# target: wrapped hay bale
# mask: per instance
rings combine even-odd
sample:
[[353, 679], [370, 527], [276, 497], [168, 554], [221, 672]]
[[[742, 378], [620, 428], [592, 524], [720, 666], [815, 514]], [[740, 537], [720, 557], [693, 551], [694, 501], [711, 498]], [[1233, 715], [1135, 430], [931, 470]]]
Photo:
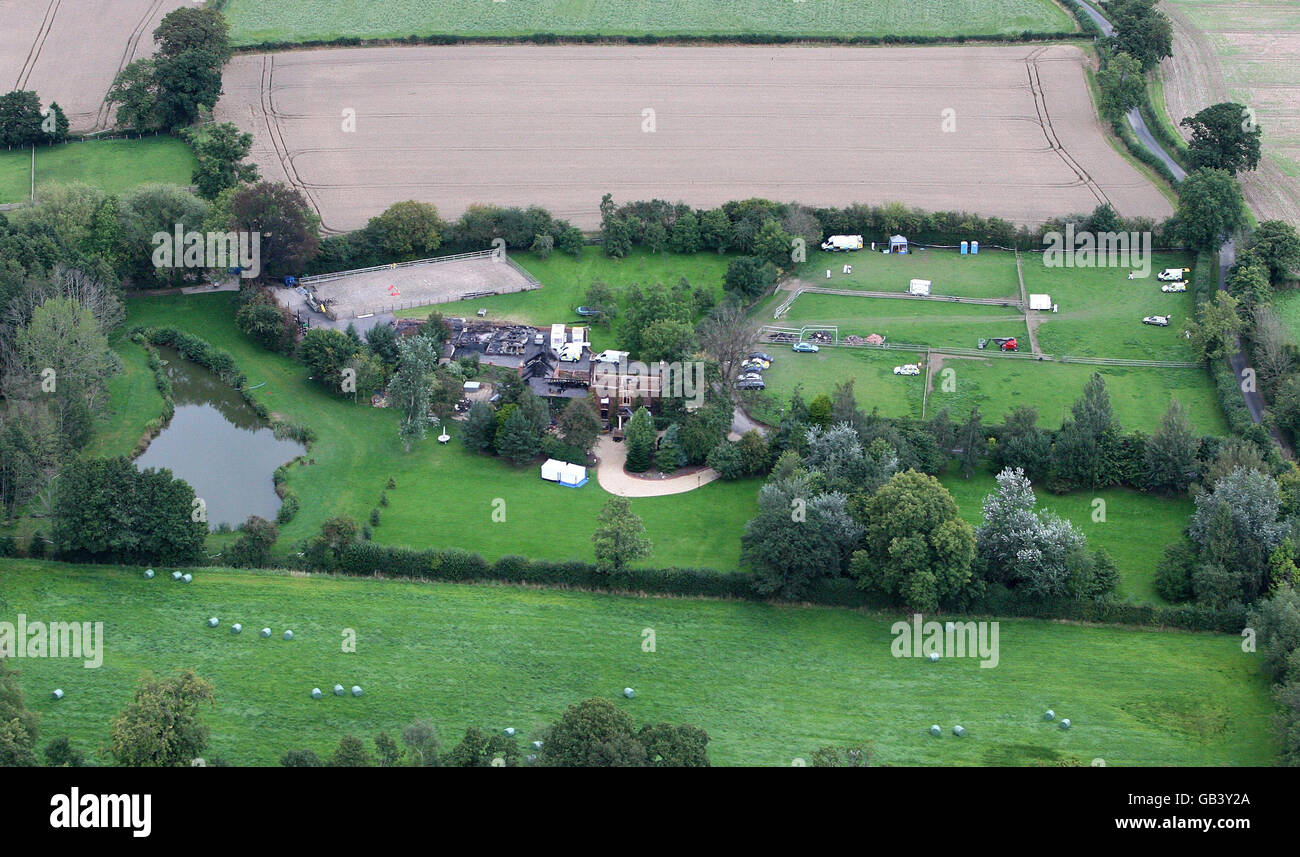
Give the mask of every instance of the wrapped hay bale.
[[504, 731], [505, 736], [515, 736], [516, 732], [515, 728], [511, 727], [507, 727]]
[[292, 630], [286, 630], [283, 635], [283, 639], [287, 641], [288, 640], [292, 640], [294, 636]]
[[236, 623], [231, 626], [231, 634], [238, 634], [242, 632], [242, 624]]
[[344, 687], [340, 684], [336, 684], [333, 688], [333, 691], [336, 696], [342, 696], [345, 691]]
[[52, 693], [52, 698], [55, 700], [59, 700], [63, 698], [65, 694], [62, 689], [55, 689]]
[[155, 573], [153, 569], [147, 569], [144, 573], [144, 577], [147, 579], [152, 579], [155, 577]]
[[635, 697], [635, 690], [629, 687], [625, 687], [623, 690], [623, 694], [626, 698], [631, 699]]
[[937, 663], [940, 659], [940, 654], [932, 652], [927, 656], [929, 661], [932, 663]]
[[966, 730], [961, 725], [955, 725], [953, 728], [953, 734], [958, 737], [962, 737], [966, 734]]
[[262, 628], [260, 634], [261, 638], [269, 638], [272, 632], [270, 628]]
[[354, 697], [360, 697], [363, 692], [361, 687], [355, 685], [351, 688], [351, 692]]
[[191, 573], [186, 573], [181, 577], [182, 582], [187, 583], [192, 582], [193, 577]]
[[173, 581], [177, 581], [181, 580], [182, 576], [181, 572], [177, 571], [174, 571], [171, 576]]
[[933, 724], [929, 729], [929, 734], [935, 737], [940, 737], [942, 733], [942, 729], [938, 724]]
[[1062, 730], [1067, 730], [1071, 728], [1071, 721], [1068, 717], [1061, 720], [1059, 725]]
[[219, 621], [217, 617], [212, 617], [207, 620], [207, 626], [213, 628], [219, 626]]
[[1043, 718], [1046, 721], [1051, 721], [1055, 719], [1055, 712], [1049, 709], [1044, 713]]
[[312, 689], [311, 693], [311, 697], [316, 700], [322, 699], [323, 695], [321, 689], [317, 687]]

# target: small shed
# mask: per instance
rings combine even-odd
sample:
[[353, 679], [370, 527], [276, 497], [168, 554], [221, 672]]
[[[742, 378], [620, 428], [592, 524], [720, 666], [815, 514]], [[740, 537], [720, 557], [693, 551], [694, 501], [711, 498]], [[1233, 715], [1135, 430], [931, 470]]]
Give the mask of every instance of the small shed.
[[540, 474], [542, 479], [548, 481], [559, 482], [566, 466], [566, 462], [555, 459], [547, 459], [541, 466]]
[[930, 296], [932, 281], [923, 279], [910, 279], [908, 294], [915, 295]]
[[1031, 310], [1051, 310], [1052, 306], [1050, 295], [1046, 294], [1029, 294], [1029, 306]]
[[890, 236], [889, 243], [889, 252], [905, 254], [909, 252], [908, 247], [908, 240], [905, 236], [899, 235]]
[[559, 479], [560, 484], [570, 487], [580, 487], [586, 484], [588, 479], [585, 467], [578, 465], [569, 463], [565, 463]]
[[463, 385], [463, 391], [467, 393], [478, 392], [481, 388], [482, 384], [478, 381], [466, 381]]

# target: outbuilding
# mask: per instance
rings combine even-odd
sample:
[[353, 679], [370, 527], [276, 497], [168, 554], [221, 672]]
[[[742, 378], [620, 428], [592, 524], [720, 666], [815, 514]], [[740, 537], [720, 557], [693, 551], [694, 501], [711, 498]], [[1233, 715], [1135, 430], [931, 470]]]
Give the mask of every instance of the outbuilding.
[[911, 279], [908, 292], [910, 295], [927, 296], [931, 295], [931, 281], [923, 279]]
[[909, 252], [908, 247], [908, 240], [905, 236], [899, 235], [890, 236], [889, 243], [889, 253], [898, 253], [905, 254]]
[[586, 484], [588, 479], [585, 467], [554, 459], [548, 459], [541, 466], [541, 478], [545, 480], [559, 483], [568, 487], [580, 487]]
[[1029, 294], [1029, 308], [1032, 310], [1051, 310], [1053, 305], [1049, 294]]

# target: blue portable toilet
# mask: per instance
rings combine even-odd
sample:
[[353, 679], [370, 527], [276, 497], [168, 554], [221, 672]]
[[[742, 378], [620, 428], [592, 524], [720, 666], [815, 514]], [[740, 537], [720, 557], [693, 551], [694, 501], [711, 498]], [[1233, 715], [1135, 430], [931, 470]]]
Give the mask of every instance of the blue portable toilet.
[[960, 244], [960, 255], [967, 255], [969, 251], [969, 241], [962, 241]]
[[292, 276], [285, 276], [283, 282], [286, 287], [297, 287], [297, 281], [296, 277]]
[[979, 250], [979, 241], [971, 241], [970, 246], [970, 251], [972, 255], [978, 254]]

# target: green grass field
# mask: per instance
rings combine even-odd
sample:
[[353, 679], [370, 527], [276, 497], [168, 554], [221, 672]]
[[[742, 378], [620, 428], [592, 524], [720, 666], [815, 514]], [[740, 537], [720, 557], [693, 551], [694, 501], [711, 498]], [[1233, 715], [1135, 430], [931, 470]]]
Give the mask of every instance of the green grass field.
[[[568, 489], [540, 480], [536, 467], [515, 468], [498, 459], [468, 454], [459, 443], [457, 424], [450, 429], [454, 439], [444, 447], [430, 437], [405, 454], [398, 438], [398, 414], [355, 403], [328, 394], [308, 381], [303, 365], [261, 349], [233, 326], [233, 294], [137, 298], [129, 301], [127, 326], [175, 326], [200, 336], [231, 353], [257, 389], [252, 393], [272, 411], [313, 428], [319, 437], [305, 464], [291, 469], [287, 484], [298, 494], [302, 510], [282, 531], [279, 551], [312, 535], [326, 518], [344, 513], [363, 523], [391, 475], [398, 482], [373, 536], [377, 542], [418, 547], [458, 547], [477, 551], [490, 558], [516, 553], [542, 559], [592, 558], [590, 539], [599, 510], [609, 498], [593, 478], [581, 489]], [[632, 500], [633, 511], [642, 516], [655, 549], [647, 564], [735, 568], [738, 564], [742, 527], [755, 512], [757, 481], [716, 482], [682, 495]], [[124, 422], [139, 421], [114, 430], [124, 439], [137, 439], [151, 413], [123, 406]], [[492, 513], [495, 499], [505, 500], [506, 521], [493, 522]], [[127, 360], [127, 373], [147, 372], [147, 367]], [[116, 383], [135, 389], [143, 381], [127, 379]]]
[[1079, 29], [1071, 16], [1049, 0], [933, 0], [911, 4], [898, 0], [861, 3], [850, 0], [834, 0], [798, 5], [782, 0], [717, 0], [640, 3], [629, 0], [541, 0], [531, 3], [485, 3], [472, 0], [448, 0], [435, 4], [398, 0], [364, 4], [341, 4], [320, 0], [283, 0], [273, 4], [247, 0], [230, 0], [224, 8], [234, 45], [273, 40], [299, 41], [350, 36], [384, 38], [447, 33], [504, 36], [539, 33], [629, 35], [699, 35], [753, 33], [780, 35], [911, 35], [944, 36], [1018, 33], [1024, 30], [1061, 32]]
[[838, 325], [839, 336], [881, 334], [888, 344], [920, 345], [933, 347], [976, 348], [981, 338], [1000, 337], [1018, 337], [1023, 351], [1027, 349], [1027, 329], [1022, 315], [1018, 310], [993, 306], [950, 303], [930, 300], [860, 297], [811, 293], [798, 297], [782, 319], [772, 323], [792, 327], [823, 325]]
[[[1195, 310], [1192, 292], [1162, 293], [1154, 274], [1168, 267], [1192, 267], [1194, 260], [1185, 254], [1155, 254], [1150, 278], [1127, 280], [1128, 268], [1046, 268], [1037, 254], [1024, 254], [1023, 265], [1026, 286], [1030, 293], [1048, 293], [1059, 308], [1059, 313], [1037, 313], [1041, 320], [1036, 331], [1041, 350], [1047, 354], [1153, 360], [1192, 361], [1196, 359], [1182, 331]], [[1173, 314], [1170, 326], [1162, 328], [1140, 323], [1144, 316]]]
[[[554, 252], [545, 261], [532, 252], [515, 253], [510, 256], [542, 283], [542, 289], [484, 298], [450, 306], [465, 308], [454, 311], [446, 305], [405, 309], [394, 313], [399, 317], [426, 317], [432, 309], [451, 314], [486, 308], [492, 321], [510, 320], [526, 324], [548, 326], [554, 323], [587, 324], [591, 321], [576, 314], [576, 308], [584, 304], [587, 290], [594, 281], [600, 280], [617, 289], [634, 284], [646, 286], [655, 284], [674, 285], [684, 276], [693, 287], [709, 289], [719, 301], [723, 295], [723, 279], [731, 256], [708, 253], [685, 255], [669, 253], [653, 254], [638, 250], [623, 259], [608, 259], [599, 247], [585, 247], [580, 258]], [[616, 346], [614, 333], [599, 327], [589, 327], [595, 350]]]
[[[170, 137], [161, 136], [132, 140], [109, 140], [69, 143], [51, 147], [38, 147], [36, 151], [36, 181], [38, 196], [42, 186], [78, 182], [89, 184], [110, 193], [119, 193], [145, 183], [167, 183], [188, 186], [196, 162], [186, 143]], [[30, 198], [31, 151], [0, 151], [0, 203], [23, 202]]]
[[[1039, 509], [1049, 510], [1072, 522], [1086, 536], [1089, 548], [1106, 548], [1123, 575], [1117, 593], [1120, 597], [1148, 602], [1165, 603], [1154, 587], [1154, 571], [1166, 545], [1178, 540], [1195, 507], [1189, 498], [1163, 498], [1123, 488], [1055, 495], [1036, 488]], [[983, 499], [997, 489], [994, 473], [984, 469], [978, 470], [967, 480], [955, 468], [940, 479], [957, 501], [963, 518], [973, 526], [981, 524]]]
[[[922, 249], [906, 254], [885, 254], [865, 249], [859, 252], [833, 253], [816, 250], [810, 252], [808, 261], [796, 269], [795, 276], [813, 287], [906, 293], [911, 279], [931, 279], [933, 294], [966, 297], [1019, 299], [1020, 291], [1013, 252], [985, 250], [975, 255], [962, 255], [954, 250]], [[844, 265], [852, 266], [852, 274], [843, 274]], [[827, 269], [832, 273], [830, 279], [825, 276]]]
[[1272, 300], [1272, 306], [1297, 341], [1300, 341], [1300, 290], [1277, 292]]
[[[215, 704], [201, 716], [213, 729], [208, 753], [237, 764], [274, 764], [286, 749], [308, 747], [326, 756], [343, 734], [395, 733], [418, 717], [434, 722], [445, 745], [456, 743], [466, 726], [518, 729], [523, 743], [575, 701], [604, 695], [640, 722], [686, 722], [707, 729], [714, 763], [787, 766], [824, 745], [874, 744], [878, 762], [899, 765], [1048, 765], [1104, 759], [1107, 765], [1264, 765], [1273, 762], [1267, 689], [1255, 655], [1244, 654], [1236, 637], [1098, 627], [1025, 620], [1000, 622], [997, 668], [981, 668], [976, 659], [949, 659], [936, 663], [891, 657], [893, 616], [838, 610], [682, 599], [645, 598], [496, 586], [295, 577], [200, 569], [191, 585], [174, 584], [163, 574], [147, 582], [138, 570], [5, 560], [0, 616], [11, 622], [22, 611], [30, 621], [102, 621], [105, 659], [97, 670], [66, 659], [16, 660], [29, 705], [41, 713], [41, 742], [65, 736], [87, 752], [108, 744], [109, 720], [129, 701], [139, 673], [191, 668], [215, 682]], [[1075, 723], [1068, 733], [1040, 719], [1048, 707]], [[332, 696], [333, 684], [363, 686], [362, 698]], [[344, 628], [356, 631], [356, 653], [341, 652]], [[645, 628], [655, 631], [655, 652], [641, 651]], [[942, 739], [925, 733], [932, 722], [946, 728]], [[961, 740], [948, 731], [958, 722], [969, 731]], [[638, 690], [634, 701], [618, 695], [625, 685]], [[223, 621], [216, 630], [205, 627], [209, 615]], [[324, 700], [310, 699], [313, 686], [326, 691]], [[286, 627], [296, 632], [291, 643], [279, 639]], [[49, 695], [56, 686], [67, 694], [57, 703]], [[258, 638], [263, 625], [276, 632], [270, 639]], [[242, 635], [228, 633], [233, 622], [244, 624]]]
[[[1021, 405], [1037, 407], [1041, 426], [1056, 429], [1094, 371], [1105, 377], [1115, 413], [1124, 428], [1152, 432], [1174, 396], [1183, 405], [1199, 434], [1226, 435], [1227, 426], [1208, 377], [1203, 370], [1096, 366], [1002, 358], [945, 358], [933, 376], [933, 388], [924, 415], [928, 418], [946, 406], [955, 419], [962, 419], [978, 404], [986, 423], [1000, 423], [1007, 412]], [[785, 348], [769, 349], [777, 359], [765, 376], [767, 391], [755, 399], [754, 417], [773, 421], [797, 385], [801, 385], [806, 400], [822, 392], [830, 393], [836, 384], [852, 377], [859, 405], [868, 411], [877, 407], [883, 416], [921, 418], [924, 376], [893, 376], [892, 367], [921, 358], [913, 352], [839, 348], [823, 348], [818, 354], [796, 354]], [[945, 390], [945, 381], [950, 381], [951, 391]]]
[[955, 418], [963, 418], [977, 404], [987, 422], [1000, 423], [1005, 414], [1021, 404], [1038, 408], [1041, 426], [1057, 429], [1093, 372], [1099, 372], [1106, 381], [1114, 412], [1124, 429], [1153, 432], [1173, 397], [1178, 399], [1199, 434], [1226, 435], [1228, 428], [1207, 373], [1200, 369], [1114, 367], [1007, 359], [945, 359], [944, 369], [952, 368], [952, 392], [944, 392], [941, 374], [937, 374], [928, 404], [928, 416], [947, 406]]

